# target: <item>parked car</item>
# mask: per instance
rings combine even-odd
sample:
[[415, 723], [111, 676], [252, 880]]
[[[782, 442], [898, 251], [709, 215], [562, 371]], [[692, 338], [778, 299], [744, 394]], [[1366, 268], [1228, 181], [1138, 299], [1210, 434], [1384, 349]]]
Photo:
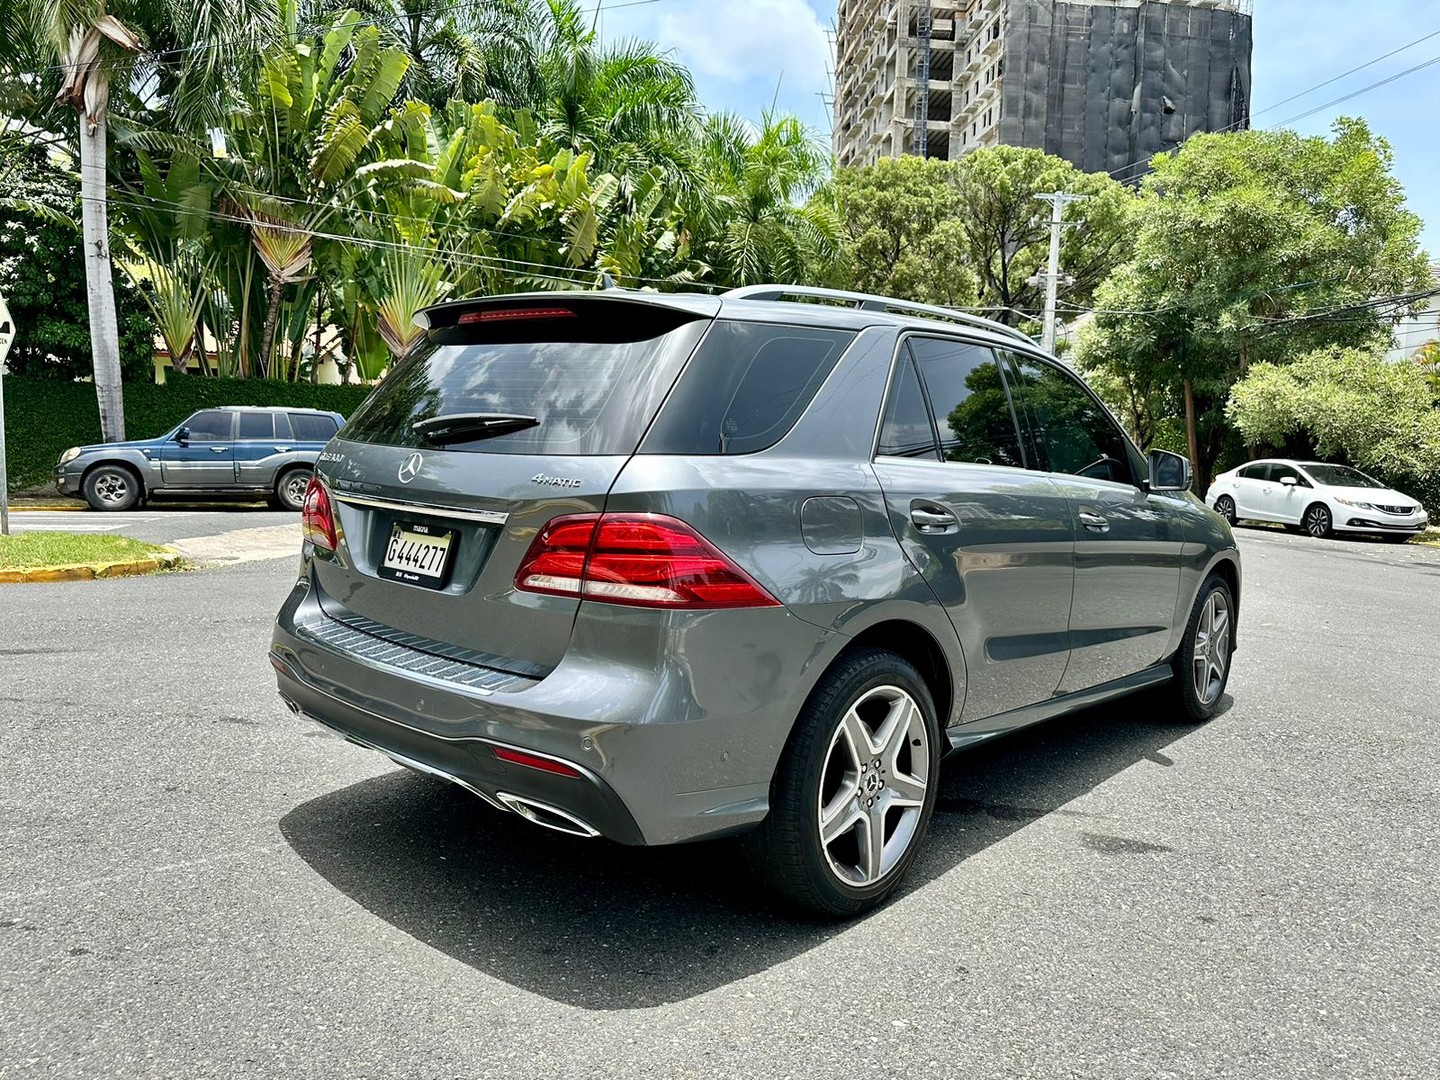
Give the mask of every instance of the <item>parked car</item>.
[[941, 756], [1037, 721], [1163, 683], [1175, 720], [1203, 721], [1219, 709], [1235, 642], [1241, 563], [1228, 525], [1189, 492], [1189, 463], [1163, 451], [1143, 457], [1083, 381], [1016, 331], [982, 319], [879, 297], [772, 286], [714, 297], [603, 292], [532, 295], [450, 303], [421, 312], [429, 342], [394, 370], [324, 453], [305, 499], [302, 573], [279, 613], [269, 657], [290, 708], [410, 768], [456, 782], [496, 808], [575, 836], [657, 845], [741, 833], [760, 873], [800, 906], [850, 916], [885, 899], [913, 861], [935, 805]]
[[1401, 543], [1426, 530], [1429, 517], [1418, 501], [1357, 470], [1343, 465], [1275, 459], [1252, 462], [1215, 477], [1205, 501], [1232, 524], [1242, 520], [1277, 522], [1298, 528], [1312, 536], [1323, 538], [1339, 533], [1372, 533]]
[[295, 408], [223, 407], [199, 410], [180, 425], [158, 438], [74, 447], [63, 452], [54, 470], [54, 481], [61, 494], [84, 499], [94, 510], [119, 511], [131, 509], [152, 495], [178, 495], [193, 499], [240, 495], [267, 496], [286, 509], [299, 511], [319, 453], [345, 420], [339, 413]]

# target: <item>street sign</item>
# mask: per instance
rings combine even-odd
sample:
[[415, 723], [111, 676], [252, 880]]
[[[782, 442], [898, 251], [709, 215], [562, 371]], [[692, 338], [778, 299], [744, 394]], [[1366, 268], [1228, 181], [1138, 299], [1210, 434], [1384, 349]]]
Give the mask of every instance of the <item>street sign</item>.
[[5, 421], [3, 387], [3, 376], [5, 361], [15, 336], [14, 322], [2, 294], [0, 296], [0, 535], [9, 535], [7, 475], [5, 449]]

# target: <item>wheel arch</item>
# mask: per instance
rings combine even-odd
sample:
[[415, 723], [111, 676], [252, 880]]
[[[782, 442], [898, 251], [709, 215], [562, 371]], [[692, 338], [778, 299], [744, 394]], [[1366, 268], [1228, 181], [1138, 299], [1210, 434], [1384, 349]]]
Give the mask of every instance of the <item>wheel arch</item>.
[[921, 676], [930, 692], [942, 734], [961, 703], [956, 700], [956, 681], [948, 658], [942, 646], [928, 630], [917, 623], [902, 619], [892, 618], [869, 626], [852, 637], [826, 667], [820, 678], [853, 651], [865, 648], [877, 649], [893, 653], [912, 665]]

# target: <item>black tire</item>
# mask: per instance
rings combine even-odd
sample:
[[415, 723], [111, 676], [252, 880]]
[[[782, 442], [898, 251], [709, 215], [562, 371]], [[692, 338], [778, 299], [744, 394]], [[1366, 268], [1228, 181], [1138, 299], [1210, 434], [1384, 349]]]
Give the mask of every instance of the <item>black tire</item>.
[[[1234, 648], [1235, 603], [1229, 585], [1222, 576], [1213, 573], [1203, 583], [1186, 624], [1185, 635], [1172, 663], [1174, 675], [1170, 685], [1170, 692], [1185, 721], [1199, 723], [1209, 720], [1218, 712], [1229, 677]], [[1199, 687], [1198, 659], [1209, 659], [1203, 655], [1197, 658], [1202, 649], [1201, 625], [1213, 597], [1218, 596], [1226, 616], [1225, 632], [1219, 646], [1222, 668], [1217, 679], [1212, 670], [1206, 670], [1204, 691]], [[1214, 634], [1209, 632], [1207, 644], [1214, 648]]]
[[313, 474], [313, 469], [307, 466], [300, 466], [287, 469], [278, 476], [274, 491], [274, 501], [280, 508], [299, 513], [303, 508], [305, 490]]
[[[789, 902], [810, 912], [832, 917], [853, 917], [882, 903], [899, 885], [922, 844], [935, 803], [939, 779], [940, 733], [930, 692], [915, 668], [895, 654], [874, 649], [859, 649], [846, 655], [822, 678], [802, 709], [771, 784], [769, 816], [743, 840], [748, 859], [760, 877]], [[852, 707], [871, 735], [884, 733], [881, 714], [895, 718], [892, 738], [884, 749], [850, 753], [845, 721]], [[831, 816], [853, 822], [825, 843], [821, 840], [822, 798], [842, 812]], [[857, 876], [873, 878], [859, 883], [841, 874], [847, 850], [855, 854]], [[878, 820], [879, 848], [866, 849], [872, 822]], [[866, 762], [846, 771], [843, 760], [847, 756]], [[880, 873], [869, 874], [864, 865], [869, 858]], [[910, 712], [905, 696], [919, 711]], [[926, 746], [917, 745], [922, 732]]]
[[1307, 508], [1301, 520], [1301, 530], [1308, 535], [1317, 538], [1330, 538], [1333, 534], [1333, 521], [1329, 510], [1323, 503], [1314, 503]]
[[140, 479], [131, 469], [120, 465], [103, 464], [93, 468], [85, 477], [82, 487], [84, 498], [92, 509], [98, 511], [124, 511], [132, 509], [141, 501], [143, 489]]
[[1237, 524], [1236, 507], [1232, 498], [1227, 495], [1222, 495], [1216, 501], [1214, 508], [1232, 527]]

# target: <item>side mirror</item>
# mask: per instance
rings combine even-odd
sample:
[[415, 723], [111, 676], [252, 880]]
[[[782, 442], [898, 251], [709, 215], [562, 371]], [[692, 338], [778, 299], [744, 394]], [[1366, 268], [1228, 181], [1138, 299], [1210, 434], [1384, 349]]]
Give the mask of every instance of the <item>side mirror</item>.
[[1151, 492], [1189, 491], [1192, 483], [1192, 470], [1189, 460], [1184, 456], [1162, 450], [1152, 449], [1149, 454], [1149, 474], [1148, 487]]
[[177, 433], [175, 439], [179, 446], [184, 447], [188, 446], [190, 435], [189, 427], [181, 426]]
[[1297, 479], [1292, 476], [1286, 476], [1281, 478], [1281, 484], [1288, 487], [1295, 487], [1297, 484]]

